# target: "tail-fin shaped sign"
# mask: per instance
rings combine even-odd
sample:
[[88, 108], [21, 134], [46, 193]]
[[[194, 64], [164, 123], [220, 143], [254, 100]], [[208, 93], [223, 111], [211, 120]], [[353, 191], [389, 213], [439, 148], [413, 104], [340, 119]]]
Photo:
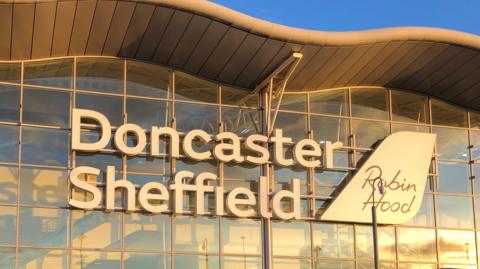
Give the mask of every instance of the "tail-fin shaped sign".
[[400, 224], [408, 221], [415, 216], [421, 206], [436, 137], [434, 134], [411, 132], [397, 132], [387, 137], [369, 157], [344, 188], [332, 202], [320, 218], [326, 221], [338, 221], [364, 223], [372, 223], [371, 208], [375, 201], [378, 224]]

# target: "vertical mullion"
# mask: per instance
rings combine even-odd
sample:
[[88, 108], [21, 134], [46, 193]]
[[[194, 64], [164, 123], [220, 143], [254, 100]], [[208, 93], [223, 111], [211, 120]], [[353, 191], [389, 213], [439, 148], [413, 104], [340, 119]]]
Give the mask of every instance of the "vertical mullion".
[[[123, 95], [122, 99], [123, 119], [123, 124], [127, 124], [128, 120], [128, 116], [126, 106], [126, 95], [127, 89], [126, 85], [127, 75], [127, 60], [123, 58]], [[124, 225], [125, 217], [124, 219], [125, 212], [120, 212], [120, 245], [121, 249], [120, 254], [120, 269], [124, 269], [124, 233], [125, 229]], [[127, 180], [127, 155], [122, 153], [122, 178]], [[124, 195], [122, 201], [124, 207], [127, 197]], [[125, 135], [125, 145], [128, 141], [128, 135]], [[125, 194], [125, 190], [122, 192]]]
[[21, 175], [22, 149], [22, 137], [23, 127], [22, 129], [23, 121], [23, 109], [24, 73], [24, 61], [22, 61], [21, 64], [20, 92], [19, 122], [18, 129], [18, 155], [17, 162], [18, 160], [17, 167], [17, 184], [16, 188], [17, 194], [17, 202], [16, 206], [17, 206], [16, 236], [15, 257], [15, 268], [19, 268], [19, 249], [20, 241], [19, 243], [20, 233], [20, 187]]
[[[70, 126], [70, 140], [71, 138], [71, 133], [72, 127], [71, 129], [73, 118], [73, 110], [76, 106], [76, 92], [77, 62], [77, 57], [73, 57], [73, 73], [72, 84], [73, 91], [71, 99]], [[69, 214], [69, 218], [68, 227], [69, 225], [68, 246], [69, 250], [68, 253], [70, 269], [72, 266], [72, 249], [73, 235], [72, 237], [73, 231], [73, 211], [70, 210]], [[71, 168], [76, 167], [76, 152], [71, 148]], [[69, 180], [68, 183], [69, 196], [73, 196], [71, 184]]]

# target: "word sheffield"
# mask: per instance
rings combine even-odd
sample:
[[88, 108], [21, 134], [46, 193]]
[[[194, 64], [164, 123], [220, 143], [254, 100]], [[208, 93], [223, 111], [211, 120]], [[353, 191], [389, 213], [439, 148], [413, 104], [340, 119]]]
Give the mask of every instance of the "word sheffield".
[[[341, 142], [333, 143], [327, 141], [321, 144], [311, 139], [304, 139], [294, 144], [291, 138], [283, 136], [282, 130], [276, 128], [271, 137], [254, 134], [243, 139], [231, 132], [223, 132], [215, 135], [211, 135], [202, 130], [196, 129], [181, 135], [174, 128], [152, 126], [147, 137], [146, 131], [138, 125], [129, 123], [120, 126], [114, 130], [113, 142], [118, 150], [129, 156], [140, 154], [150, 145], [148, 154], [153, 157], [162, 156], [160, 146], [162, 141], [168, 141], [168, 153], [171, 158], [181, 158], [180, 147], [185, 156], [196, 161], [215, 159], [222, 162], [248, 163], [260, 165], [272, 162], [280, 166], [300, 165], [309, 168], [333, 168], [333, 151], [343, 146]], [[105, 198], [107, 210], [114, 210], [115, 190], [121, 188], [126, 190], [127, 200], [127, 211], [134, 211], [138, 202], [143, 209], [153, 213], [169, 212], [169, 204], [173, 204], [173, 213], [183, 214], [184, 193], [194, 193], [196, 202], [196, 214], [205, 214], [204, 205], [205, 193], [215, 193], [216, 215], [225, 215], [224, 205], [230, 213], [239, 217], [250, 217], [258, 215], [267, 219], [273, 215], [282, 219], [300, 219], [300, 184], [298, 179], [292, 179], [291, 190], [282, 190], [270, 196], [268, 189], [267, 178], [259, 177], [258, 201], [251, 189], [242, 187], [234, 188], [225, 196], [223, 187], [219, 186], [214, 187], [208, 181], [216, 181], [219, 176], [206, 172], [195, 175], [189, 171], [180, 171], [175, 174], [173, 182], [168, 188], [157, 182], [151, 182], [144, 185], [137, 195], [134, 185], [126, 179], [115, 180], [115, 167], [108, 165], [106, 176]], [[91, 110], [73, 109], [72, 122], [72, 149], [78, 151], [94, 152], [103, 150], [109, 143], [112, 137], [112, 128], [110, 122], [103, 114]], [[81, 189], [92, 194], [91, 201], [81, 201], [70, 199], [70, 205], [81, 209], [92, 209], [98, 206], [102, 199], [102, 192], [97, 188], [80, 179], [81, 175], [99, 175], [100, 171], [93, 167], [82, 166], [74, 168], [70, 174], [70, 180], [74, 188]], [[81, 126], [87, 121], [94, 122], [100, 126], [101, 134], [97, 141], [83, 142], [81, 138]], [[281, 204], [288, 200], [291, 204], [289, 212], [283, 211]], [[287, 147], [292, 149], [291, 159], [285, 154]], [[127, 142], [127, 136], [135, 141], [134, 146]], [[205, 150], [203, 145], [212, 145], [212, 150]], [[176, 199], [169, 203], [171, 194]], [[259, 212], [255, 212], [253, 208], [258, 208]], [[189, 185], [184, 182], [195, 182]]]

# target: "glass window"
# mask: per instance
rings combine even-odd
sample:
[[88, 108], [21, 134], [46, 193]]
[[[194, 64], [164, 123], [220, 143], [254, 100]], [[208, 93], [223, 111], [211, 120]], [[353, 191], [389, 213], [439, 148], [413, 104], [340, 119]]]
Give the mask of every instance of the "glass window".
[[433, 196], [428, 194], [423, 195], [423, 200], [420, 208], [416, 215], [405, 224], [411, 225], [420, 226], [433, 226], [435, 225], [434, 220], [434, 209]]
[[145, 100], [140, 99], [128, 98], [126, 106], [127, 106], [127, 119], [128, 123], [136, 124], [140, 126], [145, 129], [150, 130], [152, 126], [168, 126], [169, 120], [171, 117], [167, 111], [167, 106], [170, 106], [170, 104], [163, 101]]
[[391, 90], [392, 108], [392, 120], [395, 121], [409, 122], [422, 123], [427, 123], [428, 113], [428, 97], [401, 91]]
[[19, 249], [19, 269], [65, 269], [69, 268], [68, 257], [68, 252], [63, 250], [37, 249]]
[[471, 152], [471, 156], [472, 160], [479, 161], [480, 159], [480, 131], [476, 130], [472, 130], [470, 131], [471, 145], [472, 145]]
[[17, 86], [4, 85], [0, 85], [0, 121], [17, 122], [19, 121], [20, 111], [19, 113], [20, 107], [20, 88]]
[[353, 261], [333, 260], [322, 260], [324, 259], [320, 260], [314, 261], [314, 269], [354, 269], [355, 265]]
[[452, 193], [456, 193], [471, 194], [471, 189], [470, 170], [469, 165], [465, 163], [454, 163], [438, 161], [439, 186], [437, 190], [440, 192]]
[[[357, 265], [357, 269], [369, 269], [374, 268], [374, 262], [372, 261], [368, 261], [360, 260]], [[380, 262], [379, 264], [379, 268], [382, 269], [396, 269], [396, 267], [394, 263]]]
[[448, 160], [468, 160], [468, 135], [467, 130], [436, 127], [435, 127], [432, 130], [432, 132], [437, 134], [436, 140], [437, 144], [437, 152], [439, 159]]
[[317, 170], [316, 168], [315, 173], [315, 195], [324, 196], [329, 196], [335, 191], [337, 187], [345, 178], [348, 174], [347, 172], [335, 171]]
[[310, 93], [310, 111], [313, 113], [325, 114], [341, 116], [347, 116], [349, 112], [348, 111], [348, 89], [339, 89], [337, 90], [328, 90]]
[[0, 203], [5, 204], [3, 203], [12, 204], [16, 204], [17, 200], [17, 192], [18, 172], [18, 168], [11, 166], [0, 166]]
[[119, 59], [96, 58], [81, 57], [77, 59], [76, 79], [77, 89], [82, 90], [123, 94], [124, 90], [123, 86], [124, 72], [124, 61]]
[[73, 58], [69, 58], [65, 59], [58, 59], [38, 61], [26, 62], [24, 64], [24, 83], [27, 84], [47, 86], [65, 88], [72, 88], [73, 66]]
[[20, 171], [20, 203], [27, 205], [38, 205], [61, 206], [67, 206], [69, 197], [68, 188], [68, 174], [66, 170], [61, 170], [34, 168], [23, 167]]
[[124, 248], [135, 250], [155, 250], [166, 251], [171, 249], [171, 218], [167, 215], [147, 215], [139, 213], [132, 213], [130, 214], [124, 214]]
[[470, 127], [473, 128], [479, 129], [480, 127], [480, 113], [472, 112], [474, 111], [469, 111], [470, 117]]
[[352, 132], [355, 138], [356, 147], [370, 148], [376, 143], [388, 136], [389, 132], [389, 124], [382, 122], [377, 122], [361, 120], [352, 120]]
[[292, 179], [296, 178], [300, 180], [301, 190], [301, 194], [305, 195], [309, 193], [308, 189], [307, 170], [306, 168], [298, 166], [292, 167], [287, 167], [275, 166], [274, 176], [275, 188], [276, 191], [285, 190], [291, 190]]
[[405, 263], [400, 263], [398, 269], [437, 269], [436, 264], [423, 264]]
[[0, 247], [0, 268], [5, 269], [11, 269], [15, 268], [16, 258], [16, 252], [15, 248], [6, 248], [2, 247], [1, 249]]
[[79, 248], [110, 249], [115, 249], [120, 247], [120, 212], [84, 211], [76, 210], [72, 212], [72, 224], [73, 228], [72, 235], [72, 246]]
[[76, 99], [76, 107], [79, 108], [93, 110], [101, 113], [107, 117], [112, 126], [119, 126], [123, 124], [123, 104], [122, 97], [112, 96], [107, 96], [87, 94], [77, 94]]
[[307, 137], [307, 116], [300, 114], [289, 113], [285, 113], [279, 112], [276, 119], [273, 129], [283, 129], [283, 136], [292, 138], [294, 143], [298, 141]]
[[[475, 212], [476, 224], [477, 228], [480, 228], [480, 198], [476, 198], [474, 199], [475, 201]], [[479, 239], [479, 243], [480, 245], [480, 241]]]
[[349, 145], [349, 120], [345, 119], [337, 118], [332, 118], [315, 116], [311, 116], [311, 129], [313, 132], [313, 136], [314, 140], [322, 142], [327, 141], [334, 143], [338, 141], [342, 143], [347, 146]]
[[427, 126], [420, 125], [402, 124], [397, 124], [393, 123], [391, 128], [391, 132], [392, 134], [397, 132], [404, 131], [419, 132], [428, 133], [430, 132], [430, 128]]
[[22, 162], [29, 164], [40, 164], [56, 166], [68, 166], [69, 146], [69, 139], [68, 132], [61, 130], [47, 129], [24, 127], [23, 130], [22, 153]]
[[229, 268], [250, 269], [262, 269], [262, 258], [260, 257], [232, 257], [224, 256], [222, 260], [222, 264], [223, 264], [222, 268], [231, 269]]
[[[211, 253], [215, 253], [219, 251], [219, 234], [218, 219], [216, 218], [181, 216], [177, 216], [174, 220], [174, 248], [176, 252], [188, 252]], [[190, 267], [179, 267], [182, 268], [192, 268]]]
[[437, 211], [437, 224], [439, 227], [452, 228], [474, 228], [473, 215], [473, 205], [472, 198], [466, 197], [447, 196], [441, 195], [436, 195]]
[[17, 212], [17, 208], [10, 206], [0, 206], [0, 231], [4, 231], [0, 233], [0, 245], [15, 245], [16, 241], [16, 234]]
[[175, 72], [175, 99], [178, 100], [199, 101], [202, 102], [217, 103], [218, 86], [210, 82], [179, 72]]
[[148, 157], [141, 156], [137, 157], [129, 157], [127, 161], [127, 170], [130, 172], [149, 173], [153, 173], [157, 174], [166, 175], [170, 174], [170, 162], [168, 158], [154, 158]]
[[398, 251], [398, 256], [399, 260], [404, 261], [427, 262], [436, 262], [436, 249], [435, 230], [431, 229], [403, 228], [399, 227], [397, 229]]
[[222, 107], [222, 121], [224, 125], [224, 130], [230, 132], [234, 133], [241, 137], [246, 137], [253, 134], [260, 133], [259, 118], [258, 111], [249, 109], [240, 109], [236, 108]]
[[0, 148], [0, 162], [11, 162], [18, 163], [18, 150], [19, 140], [18, 127], [9, 125], [0, 125], [0, 135], [1, 139]]
[[273, 261], [273, 268], [278, 269], [310, 269], [311, 267], [311, 262], [310, 260], [302, 259], [288, 259], [274, 258]]
[[20, 62], [16, 63], [12, 63], [2, 62], [4, 63], [0, 63], [0, 81], [7, 82], [16, 83], [20, 83], [21, 77], [21, 64]]
[[122, 268], [129, 269], [136, 269], [140, 268], [147, 269], [171, 269], [171, 261], [170, 254], [146, 253], [124, 252], [123, 256], [124, 262], [124, 267]]
[[[378, 227], [378, 244], [379, 258], [382, 260], [395, 260], [395, 236], [393, 227]], [[357, 225], [356, 227], [355, 225], [356, 241], [357, 257], [362, 258], [373, 258], [373, 241], [372, 228], [371, 226]]]
[[73, 250], [71, 255], [72, 257], [71, 265], [70, 269], [83, 269], [87, 268], [98, 269], [121, 269], [121, 252], [92, 251], [77, 251]]
[[262, 253], [262, 246], [261, 221], [254, 219], [236, 219], [222, 218], [221, 224], [222, 226], [222, 245], [223, 253], [248, 255], [246, 254], [261, 255]]
[[341, 224], [337, 224], [315, 223], [313, 226], [313, 245], [314, 257], [342, 258], [349, 257], [353, 257], [354, 250], [353, 227], [352, 225]]
[[381, 119], [385, 120], [389, 119], [388, 106], [388, 91], [384, 89], [378, 88], [373, 88], [369, 89], [351, 89], [351, 96], [352, 116], [357, 117], [369, 119]]
[[145, 63], [137, 61], [127, 61], [127, 94], [130, 95], [146, 96], [151, 97], [167, 98], [169, 86], [169, 74], [168, 70], [162, 67], [153, 64]]
[[259, 106], [258, 105], [259, 94], [253, 94], [249, 91], [244, 89], [239, 89], [225, 86], [221, 86], [221, 100], [222, 104], [225, 104], [239, 106], [246, 106], [255, 108]]
[[177, 127], [177, 130], [181, 131], [186, 132], [190, 131], [194, 129], [200, 129], [205, 131], [210, 134], [216, 134], [218, 127], [217, 111], [217, 107], [213, 106], [205, 105], [192, 104], [182, 103], [177, 102], [175, 105], [175, 115]]
[[20, 208], [20, 218], [19, 223], [20, 233], [19, 244], [30, 246], [47, 246], [51, 247], [58, 246], [67, 246], [68, 224], [68, 220], [69, 210], [63, 209], [37, 208]]
[[272, 245], [273, 255], [294, 256], [311, 256], [310, 228], [309, 223], [304, 221], [295, 221], [287, 222], [273, 221], [271, 225], [272, 225]]
[[440, 230], [437, 231], [438, 243], [439, 263], [449, 263], [476, 264], [476, 256], [475, 235], [473, 231]]
[[31, 89], [24, 89], [23, 118], [24, 123], [64, 127], [69, 127], [70, 111], [70, 93], [66, 92]]
[[[307, 112], [307, 95], [302, 93], [301, 94], [289, 93], [287, 92], [283, 94], [279, 108], [281, 110], [285, 110], [303, 112]], [[275, 110], [279, 100], [280, 102], [279, 96], [273, 96], [272, 99], [271, 106], [272, 110]]]
[[256, 192], [258, 188], [257, 185], [259, 180], [260, 174], [260, 166], [254, 165], [250, 165], [245, 163], [241, 164], [237, 164], [233, 163], [234, 164], [224, 164], [224, 184], [225, 190], [230, 190], [237, 187], [245, 187], [255, 192]]
[[186, 255], [175, 255], [174, 258], [174, 268], [178, 268], [205, 269], [219, 269], [219, 258], [218, 256], [204, 255], [200, 256]]
[[432, 124], [437, 125], [441, 125], [459, 127], [467, 127], [467, 115], [466, 111], [456, 106], [450, 105], [438, 100], [432, 99], [431, 102], [432, 120]]

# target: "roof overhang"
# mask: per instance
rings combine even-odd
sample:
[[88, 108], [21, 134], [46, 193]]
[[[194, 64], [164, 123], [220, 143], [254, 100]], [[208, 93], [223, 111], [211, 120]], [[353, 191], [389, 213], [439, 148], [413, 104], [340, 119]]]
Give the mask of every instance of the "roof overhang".
[[245, 15], [207, 1], [191, 0], [151, 0], [125, 1], [65, 0], [23, 1], [5, 0], [0, 2], [0, 60], [19, 60], [82, 55], [123, 57], [157, 63], [222, 83], [252, 90], [295, 51], [302, 52], [303, 58], [288, 84], [287, 91], [317, 90], [348, 86], [384, 86], [415, 91], [475, 110], [480, 110], [480, 36], [443, 29], [407, 27], [351, 32], [322, 32], [289, 27], [268, 22]]

